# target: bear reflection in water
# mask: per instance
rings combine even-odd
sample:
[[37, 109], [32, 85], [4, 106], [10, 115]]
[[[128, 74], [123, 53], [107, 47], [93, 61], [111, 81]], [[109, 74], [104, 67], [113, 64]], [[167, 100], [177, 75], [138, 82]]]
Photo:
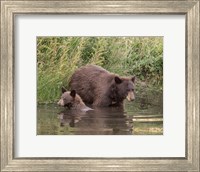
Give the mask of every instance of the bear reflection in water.
[[80, 135], [128, 135], [132, 134], [132, 129], [133, 125], [132, 118], [123, 113], [124, 112], [123, 108], [111, 107], [104, 107], [106, 108], [100, 107], [102, 108], [95, 108], [94, 110], [90, 111], [68, 110], [67, 108], [66, 110], [59, 113], [60, 125], [63, 126], [69, 126], [74, 128], [74, 129], [71, 134]]

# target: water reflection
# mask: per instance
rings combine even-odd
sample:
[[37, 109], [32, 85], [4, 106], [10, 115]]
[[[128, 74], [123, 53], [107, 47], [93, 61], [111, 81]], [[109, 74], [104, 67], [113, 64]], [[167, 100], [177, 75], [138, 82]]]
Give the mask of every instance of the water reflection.
[[76, 128], [73, 132], [73, 134], [92, 135], [90, 134], [99, 135], [123, 135], [132, 134], [133, 122], [131, 117], [125, 114], [123, 109], [115, 107], [111, 108], [109, 107], [105, 107], [107, 108], [96, 108], [92, 111], [82, 112], [83, 111], [73, 110], [68, 110], [62, 111], [58, 114], [60, 121], [60, 126], [68, 126]]
[[37, 134], [40, 135], [158, 135], [163, 135], [163, 112], [162, 95], [155, 94], [151, 96], [138, 97], [135, 102], [125, 102], [124, 108], [114, 107], [104, 107], [99, 108], [95, 107], [94, 110], [85, 112], [77, 110], [71, 110], [60, 107], [55, 104], [38, 105], [37, 110]]

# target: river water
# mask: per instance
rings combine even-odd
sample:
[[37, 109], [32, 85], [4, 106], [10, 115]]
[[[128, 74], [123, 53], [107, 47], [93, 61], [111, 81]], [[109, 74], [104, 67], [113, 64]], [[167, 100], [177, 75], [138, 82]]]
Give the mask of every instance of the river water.
[[58, 104], [53, 104], [37, 105], [37, 135], [163, 135], [163, 98], [162, 94], [154, 94], [146, 95], [138, 98], [132, 102], [125, 101], [124, 108], [111, 107], [107, 107], [95, 108], [91, 111], [83, 112], [73, 110], [69, 110], [62, 107], [58, 107]]

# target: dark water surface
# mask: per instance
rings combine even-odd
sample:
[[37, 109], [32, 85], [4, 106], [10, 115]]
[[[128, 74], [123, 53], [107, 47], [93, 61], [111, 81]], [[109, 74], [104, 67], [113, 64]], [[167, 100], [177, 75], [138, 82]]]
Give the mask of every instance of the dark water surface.
[[150, 96], [144, 96], [139, 98], [135, 101], [131, 102], [125, 101], [124, 109], [115, 107], [106, 107], [96, 108], [92, 111], [82, 112], [73, 110], [69, 110], [61, 107], [58, 107], [57, 104], [38, 105], [37, 110], [37, 134], [40, 135], [163, 135], [163, 103], [162, 94], [155, 94]]

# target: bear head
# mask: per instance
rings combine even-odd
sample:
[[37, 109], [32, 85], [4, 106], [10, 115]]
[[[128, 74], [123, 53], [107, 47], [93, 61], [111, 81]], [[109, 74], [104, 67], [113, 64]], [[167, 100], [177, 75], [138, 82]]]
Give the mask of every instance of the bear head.
[[111, 98], [113, 101], [114, 102], [120, 102], [124, 100], [125, 99], [127, 99], [129, 101], [133, 101], [135, 98], [135, 92], [134, 88], [135, 82], [135, 76], [134, 76], [130, 78], [115, 76], [114, 79], [114, 84], [112, 85]]
[[65, 88], [62, 88], [62, 94], [60, 100], [59, 99], [58, 104], [59, 106], [68, 107], [70, 109], [76, 104], [81, 103], [81, 98], [77, 95], [75, 90], [70, 91], [72, 92], [66, 90]]

